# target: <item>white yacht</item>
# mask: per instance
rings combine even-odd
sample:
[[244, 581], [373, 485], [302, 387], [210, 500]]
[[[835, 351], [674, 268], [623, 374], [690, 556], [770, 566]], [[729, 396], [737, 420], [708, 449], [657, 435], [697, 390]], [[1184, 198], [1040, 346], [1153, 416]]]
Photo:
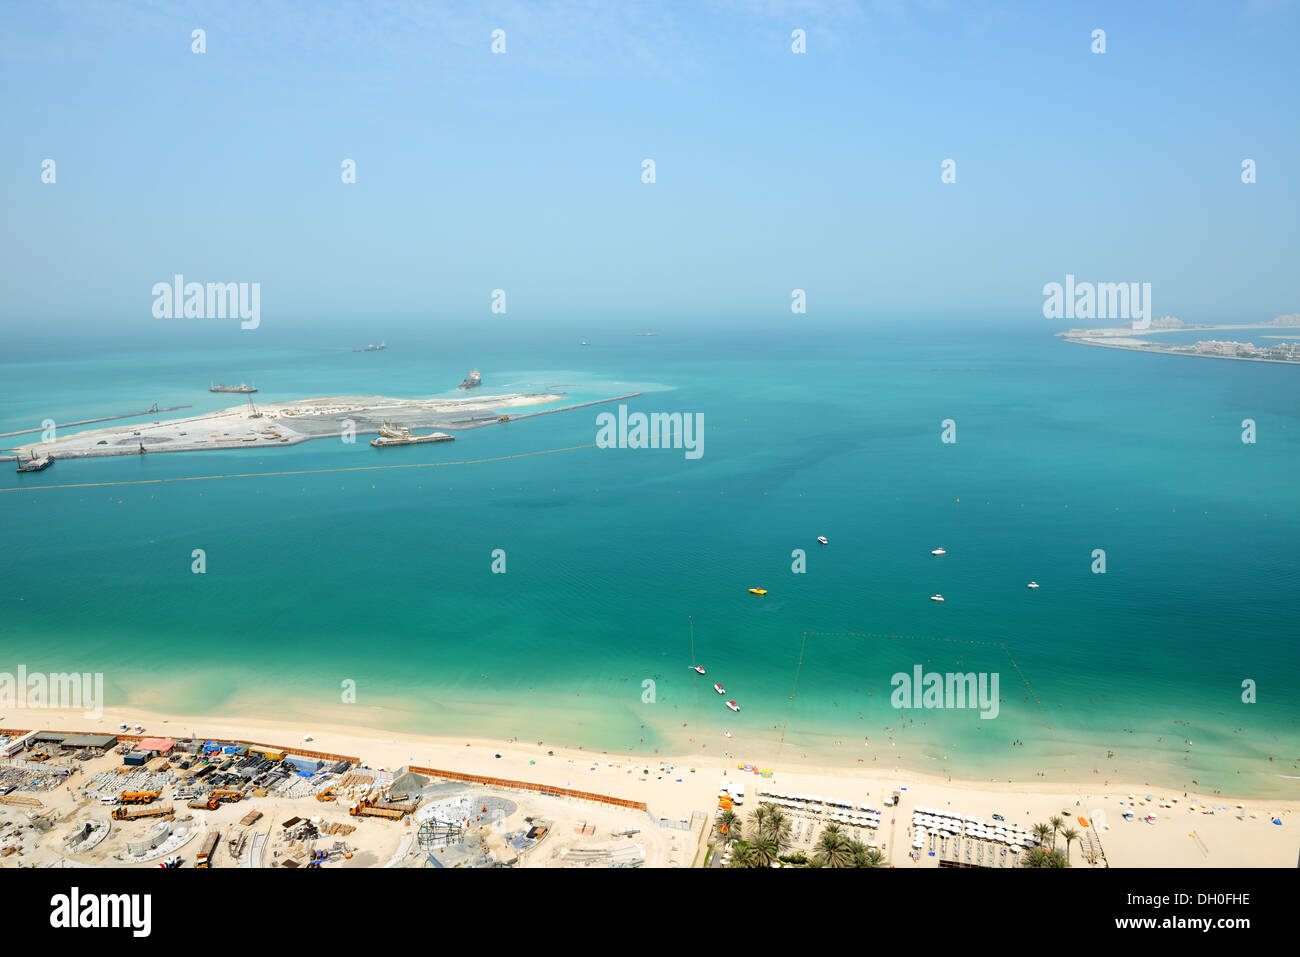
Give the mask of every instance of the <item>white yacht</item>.
[[1026, 586], [1030, 589], [1038, 589], [1040, 586], [1036, 581], [1032, 581]]
[[941, 556], [946, 554], [946, 549], [939, 547], [931, 550], [931, 554], [937, 556]]
[[944, 597], [940, 594], [936, 594], [929, 597], [931, 601], [941, 602], [945, 601]]

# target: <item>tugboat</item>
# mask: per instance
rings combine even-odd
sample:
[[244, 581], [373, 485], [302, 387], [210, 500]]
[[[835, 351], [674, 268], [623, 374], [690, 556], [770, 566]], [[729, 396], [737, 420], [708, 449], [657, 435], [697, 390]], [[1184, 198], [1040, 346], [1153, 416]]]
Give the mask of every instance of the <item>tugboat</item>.
[[38, 456], [31, 455], [27, 462], [20, 462], [15, 472], [34, 472], [43, 470], [51, 465], [53, 460], [47, 453], [45, 455]]
[[470, 374], [459, 386], [460, 389], [472, 389], [481, 385], [481, 376], [478, 370], [473, 370]]

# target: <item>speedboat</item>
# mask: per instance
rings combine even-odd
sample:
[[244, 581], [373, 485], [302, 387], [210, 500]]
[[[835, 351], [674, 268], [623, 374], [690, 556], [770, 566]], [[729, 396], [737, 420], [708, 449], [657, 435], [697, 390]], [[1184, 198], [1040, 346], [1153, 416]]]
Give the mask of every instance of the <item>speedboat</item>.
[[724, 687], [720, 684], [715, 683], [714, 687], [715, 691], [721, 695], [726, 693]]
[[701, 665], [696, 665], [692, 666], [694, 671], [701, 675], [705, 675], [705, 668]]
[[937, 556], [941, 556], [946, 554], [946, 549], [939, 547], [931, 550], [930, 554]]
[[749, 593], [760, 596], [763, 596], [767, 594], [767, 589], [754, 587], [749, 589]]
[[1036, 582], [1032, 581], [1026, 586], [1030, 589], [1037, 589], [1041, 586]]
[[817, 536], [817, 541], [822, 545], [828, 545], [828, 539], [824, 536]]
[[740, 708], [735, 701], [727, 701], [726, 706], [731, 710], [735, 712], [739, 712]]
[[944, 597], [940, 594], [936, 594], [929, 597], [931, 601], [941, 602], [945, 601]]

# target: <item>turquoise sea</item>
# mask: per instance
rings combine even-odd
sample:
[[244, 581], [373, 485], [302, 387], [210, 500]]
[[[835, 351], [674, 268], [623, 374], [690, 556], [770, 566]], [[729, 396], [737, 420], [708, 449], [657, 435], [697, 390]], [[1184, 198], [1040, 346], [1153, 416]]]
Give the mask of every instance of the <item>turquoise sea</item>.
[[[44, 340], [37, 325], [9, 336], [0, 365], [0, 432], [170, 404], [217, 410], [240, 400], [207, 392], [209, 380], [256, 380], [259, 406], [295, 398], [372, 392], [405, 397], [449, 393], [472, 367], [482, 370], [485, 392], [561, 390], [569, 403], [642, 390], [630, 410], [704, 414], [704, 457], [692, 462], [679, 450], [585, 449], [471, 464], [449, 464], [593, 444], [599, 407], [462, 432], [454, 443], [385, 450], [327, 439], [288, 448], [59, 461], [46, 472], [0, 479], [0, 671], [104, 671], [110, 701], [191, 714], [259, 714], [647, 753], [732, 749], [741, 760], [891, 765], [973, 778], [1132, 779], [1234, 794], [1300, 795], [1300, 636], [1296, 624], [1300, 526], [1300, 368], [1157, 356], [1065, 344], [1047, 322], [648, 323], [649, 338], [622, 323], [533, 324], [503, 319], [458, 325], [381, 321], [248, 331], [180, 323], [144, 340], [98, 326], [72, 343]], [[895, 710], [891, 676], [914, 669], [998, 673], [1002, 703], [992, 721], [973, 710]], [[691, 621], [707, 679], [691, 673]], [[331, 472], [362, 466], [419, 463], [443, 467]], [[207, 574], [190, 572], [194, 548], [206, 550]], [[1257, 443], [1241, 442], [1243, 418], [1256, 420]], [[957, 442], [940, 442], [943, 420], [955, 420]], [[387, 351], [358, 354], [351, 349], [383, 338]], [[792, 572], [793, 550], [806, 550], [806, 574]], [[492, 573], [494, 549], [506, 551], [506, 574]], [[1093, 549], [1105, 549], [1106, 573], [1093, 574]], [[726, 712], [714, 680], [744, 709]], [[356, 682], [356, 704], [341, 703], [343, 682]], [[1257, 682], [1257, 702], [1242, 703], [1245, 680]]]

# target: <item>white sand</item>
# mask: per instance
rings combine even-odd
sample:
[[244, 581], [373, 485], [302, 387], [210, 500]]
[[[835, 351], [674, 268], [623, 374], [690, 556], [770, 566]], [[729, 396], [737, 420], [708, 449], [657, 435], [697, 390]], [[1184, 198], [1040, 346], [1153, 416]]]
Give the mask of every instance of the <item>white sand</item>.
[[[234, 738], [357, 756], [370, 766], [394, 769], [408, 764], [580, 789], [645, 802], [653, 815], [677, 820], [697, 809], [714, 815], [719, 784], [725, 777], [746, 782], [745, 813], [752, 809], [762, 786], [866, 803], [885, 812], [879, 836], [893, 865], [913, 867], [907, 831], [915, 805], [944, 808], [989, 819], [995, 812], [1026, 827], [1059, 815], [1079, 831], [1078, 815], [1094, 822], [1094, 809], [1103, 811], [1106, 824], [1098, 833], [1110, 866], [1296, 866], [1300, 800], [1242, 800], [1114, 782], [1103, 788], [1100, 782], [1021, 784], [948, 780], [913, 772], [828, 767], [791, 769], [777, 765], [774, 778], [764, 779], [716, 756], [652, 756], [636, 760], [594, 752], [529, 743], [441, 737], [340, 726], [312, 726], [258, 719], [245, 722], [215, 717], [163, 715], [130, 708], [110, 710], [94, 721], [75, 711], [8, 711], [0, 727], [116, 733], [120, 724], [142, 724], [150, 735], [187, 737], [191, 731], [204, 738]], [[1130, 791], [1141, 804], [1134, 809], [1139, 819], [1154, 810], [1159, 823], [1125, 822], [1121, 816]], [[882, 798], [902, 787], [898, 809], [882, 807]], [[1077, 865], [1082, 863], [1077, 843], [1070, 856]], [[1157, 806], [1162, 799], [1177, 800], [1172, 809]], [[1237, 819], [1237, 803], [1244, 804], [1245, 820]], [[1199, 809], [1228, 806], [1211, 814]], [[933, 859], [923, 858], [919, 866], [933, 865]]]

